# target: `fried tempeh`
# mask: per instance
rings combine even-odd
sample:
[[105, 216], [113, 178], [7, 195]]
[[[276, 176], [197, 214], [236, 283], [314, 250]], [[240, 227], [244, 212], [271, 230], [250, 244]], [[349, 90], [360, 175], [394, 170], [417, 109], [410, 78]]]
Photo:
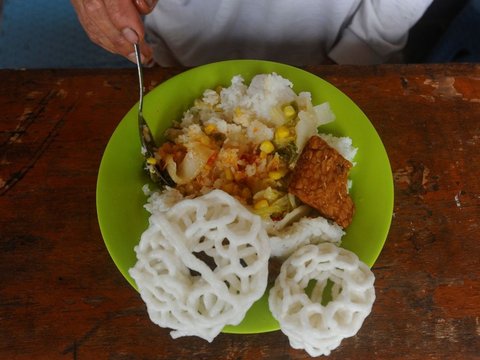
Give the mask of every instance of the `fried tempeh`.
[[328, 145], [323, 139], [318, 136], [314, 136], [309, 139], [298, 160], [294, 169], [289, 187], [289, 192], [295, 195], [304, 203], [314, 208], [323, 216], [334, 221], [345, 229], [350, 223], [354, 213], [354, 204], [347, 191], [347, 177], [352, 164], [347, 160], [333, 148]]

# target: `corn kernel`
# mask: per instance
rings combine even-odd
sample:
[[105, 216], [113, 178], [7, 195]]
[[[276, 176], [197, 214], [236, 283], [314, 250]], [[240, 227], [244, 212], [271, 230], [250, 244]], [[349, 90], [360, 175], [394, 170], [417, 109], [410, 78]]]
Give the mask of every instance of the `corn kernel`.
[[145, 161], [150, 165], [155, 165], [156, 163], [156, 159], [154, 157], [150, 157]]
[[292, 105], [288, 105], [283, 108], [283, 112], [286, 118], [289, 119], [293, 118], [296, 114], [296, 112]]
[[285, 126], [279, 126], [275, 131], [275, 138], [278, 139], [283, 139], [287, 138], [290, 134], [290, 133], [289, 129]]
[[254, 205], [254, 209], [257, 210], [263, 209], [268, 207], [269, 205], [268, 201], [264, 199], [257, 201]]
[[272, 153], [274, 150], [275, 149], [274, 146], [271, 141], [263, 141], [260, 146], [260, 150], [265, 153], [268, 154]]
[[275, 171], [270, 171], [268, 174], [269, 178], [272, 180], [278, 180], [282, 178], [286, 175], [286, 170], [277, 170]]
[[217, 129], [215, 125], [213, 124], [207, 124], [204, 129], [205, 134], [209, 135], [216, 131]]
[[225, 170], [225, 178], [230, 181], [233, 180], [233, 176], [232, 171], [228, 168], [226, 169]]
[[243, 115], [243, 112], [241, 108], [237, 107], [234, 110], [235, 116], [239, 117], [239, 116]]

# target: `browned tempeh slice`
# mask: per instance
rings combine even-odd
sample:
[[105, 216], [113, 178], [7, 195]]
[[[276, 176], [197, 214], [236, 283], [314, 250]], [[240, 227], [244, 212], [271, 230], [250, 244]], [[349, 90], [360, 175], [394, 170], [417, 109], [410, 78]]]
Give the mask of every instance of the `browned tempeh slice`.
[[295, 195], [303, 202], [319, 211], [321, 215], [336, 222], [345, 229], [350, 223], [354, 213], [354, 204], [347, 191], [347, 177], [352, 164], [341, 155], [333, 148], [328, 145], [323, 139], [318, 136], [314, 136], [309, 139], [298, 160], [294, 169], [289, 187], [289, 192]]

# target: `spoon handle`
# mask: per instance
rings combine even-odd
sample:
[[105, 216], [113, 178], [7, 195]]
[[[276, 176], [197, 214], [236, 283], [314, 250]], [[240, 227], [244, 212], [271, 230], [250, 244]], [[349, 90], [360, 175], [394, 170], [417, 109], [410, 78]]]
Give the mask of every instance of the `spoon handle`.
[[141, 62], [141, 58], [139, 46], [136, 42], [134, 45], [136, 61], [138, 74], [139, 82], [139, 113], [142, 114], [143, 108], [144, 85], [143, 74], [143, 70]]

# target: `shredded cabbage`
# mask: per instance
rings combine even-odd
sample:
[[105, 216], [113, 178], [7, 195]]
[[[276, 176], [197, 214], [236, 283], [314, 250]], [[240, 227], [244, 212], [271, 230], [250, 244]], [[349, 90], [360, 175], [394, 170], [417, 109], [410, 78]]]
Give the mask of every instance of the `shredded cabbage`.
[[188, 151], [183, 160], [178, 166], [171, 155], [166, 158], [166, 168], [173, 181], [177, 184], [185, 184], [193, 180], [202, 170], [214, 152], [210, 147], [198, 142], [196, 142], [188, 145]]

